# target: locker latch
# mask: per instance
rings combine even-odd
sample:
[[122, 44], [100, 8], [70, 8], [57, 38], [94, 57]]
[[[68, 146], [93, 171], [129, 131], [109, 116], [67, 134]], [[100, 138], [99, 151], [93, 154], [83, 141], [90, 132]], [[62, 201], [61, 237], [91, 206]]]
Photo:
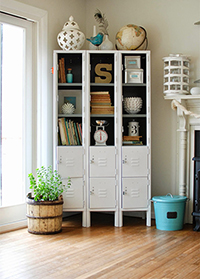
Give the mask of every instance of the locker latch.
[[90, 164], [94, 163], [94, 155], [91, 160], [90, 158]]
[[122, 160], [123, 165], [124, 164], [127, 163], [127, 154], [124, 159], [125, 160]]
[[123, 195], [127, 194], [127, 186], [123, 192]]

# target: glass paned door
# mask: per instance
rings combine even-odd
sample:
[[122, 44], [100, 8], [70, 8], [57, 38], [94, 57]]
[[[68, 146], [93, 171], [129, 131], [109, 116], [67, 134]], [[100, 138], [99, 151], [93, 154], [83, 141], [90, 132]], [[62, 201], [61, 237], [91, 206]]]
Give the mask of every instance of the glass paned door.
[[0, 132], [1, 136], [0, 141], [0, 226], [14, 222], [20, 221], [26, 219], [25, 205], [25, 201], [27, 190], [27, 174], [32, 162], [32, 73], [32, 23], [25, 20], [6, 15], [1, 14], [0, 23], [1, 38], [0, 51], [0, 65], [1, 63], [0, 82]]
[[23, 155], [23, 110], [22, 106], [23, 98], [23, 93], [24, 61], [24, 29], [20, 27], [7, 24], [1, 24], [1, 36], [2, 40], [1, 44], [2, 64], [2, 80], [1, 103], [1, 171], [1, 206], [8, 206], [24, 202], [24, 192], [23, 169], [22, 161]]

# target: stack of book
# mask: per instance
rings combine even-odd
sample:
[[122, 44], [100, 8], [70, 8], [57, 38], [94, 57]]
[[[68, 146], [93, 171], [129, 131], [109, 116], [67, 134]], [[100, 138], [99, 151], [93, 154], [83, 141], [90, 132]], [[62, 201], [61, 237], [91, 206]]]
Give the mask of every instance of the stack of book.
[[111, 100], [109, 92], [105, 91], [101, 92], [91, 92], [91, 104], [90, 102], [91, 108], [91, 114], [114, 114], [114, 106], [112, 106]]
[[59, 72], [58, 81], [60, 83], [66, 83], [66, 78], [65, 67], [65, 63], [64, 58], [60, 58], [62, 59], [59, 59], [59, 69], [58, 74]]
[[123, 137], [122, 141], [123, 145], [143, 145], [142, 141], [141, 140], [142, 136], [123, 136]]
[[60, 118], [58, 119], [59, 129], [60, 141], [62, 145], [82, 145], [82, 128], [80, 123], [76, 123], [71, 120], [66, 120], [65, 122], [65, 118]]

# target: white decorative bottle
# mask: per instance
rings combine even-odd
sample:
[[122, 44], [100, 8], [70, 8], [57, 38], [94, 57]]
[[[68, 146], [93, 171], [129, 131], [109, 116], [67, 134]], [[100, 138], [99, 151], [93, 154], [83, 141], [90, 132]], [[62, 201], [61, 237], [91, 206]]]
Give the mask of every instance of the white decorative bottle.
[[[89, 49], [92, 50], [97, 50], [98, 48], [98, 46], [96, 46], [91, 43], [89, 43]], [[93, 36], [94, 38], [97, 34], [96, 30], [96, 26], [94, 24], [93, 29]]]
[[103, 50], [112, 50], [113, 48], [113, 43], [109, 40], [109, 36], [108, 35], [104, 35], [104, 39], [105, 38], [101, 45], [100, 44], [100, 49]]

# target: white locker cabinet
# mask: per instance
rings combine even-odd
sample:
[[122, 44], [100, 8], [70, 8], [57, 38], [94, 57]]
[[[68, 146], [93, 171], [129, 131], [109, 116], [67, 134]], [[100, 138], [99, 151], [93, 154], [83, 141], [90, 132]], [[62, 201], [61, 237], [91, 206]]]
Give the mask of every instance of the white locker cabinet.
[[113, 178], [90, 178], [90, 208], [93, 209], [115, 208], [116, 195], [115, 192], [115, 179]]
[[144, 176], [148, 175], [147, 174], [147, 147], [145, 146], [138, 146], [140, 147], [135, 146], [133, 147], [122, 147], [122, 176], [125, 177]]
[[[72, 187], [64, 194], [64, 211], [82, 212], [82, 225], [87, 227], [91, 225], [91, 212], [114, 212], [114, 226], [123, 226], [123, 218], [124, 212], [141, 212], [141, 218], [146, 211], [146, 225], [151, 226], [151, 78], [150, 51], [146, 50], [129, 51], [125, 50], [111, 50], [107, 51], [95, 50], [82, 50], [72, 51], [54, 50], [53, 97], [53, 154], [54, 170], [56, 168], [65, 182], [69, 176], [72, 181]], [[143, 78], [133, 83], [126, 79], [126, 71], [128, 67], [132, 71], [132, 63], [127, 67], [127, 61], [139, 60], [137, 71], [143, 72]], [[133, 136], [130, 132], [130, 122], [137, 122], [138, 135]], [[65, 78], [68, 68], [72, 68], [73, 82], [69, 84]], [[103, 129], [107, 134], [106, 138], [98, 137], [96, 131]], [[139, 97], [142, 106], [138, 109], [131, 106]], [[71, 103], [74, 107], [74, 111], [67, 109], [66, 103]]]
[[148, 181], [147, 178], [123, 178], [122, 182], [123, 192], [123, 208], [126, 209], [146, 208], [147, 206], [147, 185]]
[[[71, 184], [70, 188], [68, 188], [66, 192], [63, 192], [64, 203], [63, 208], [66, 209], [70, 209], [83, 208], [83, 202], [84, 198], [83, 189], [83, 179], [81, 178], [72, 178], [71, 180]], [[67, 185], [68, 180], [64, 178], [63, 183], [63, 184]]]
[[59, 173], [63, 179], [67, 178], [68, 177], [82, 177], [83, 175], [83, 152], [82, 147], [73, 147], [59, 146], [57, 149], [57, 157], [58, 169]]
[[92, 146], [94, 147], [90, 147], [90, 177], [114, 177], [115, 175], [115, 147], [108, 146], [102, 147]]

